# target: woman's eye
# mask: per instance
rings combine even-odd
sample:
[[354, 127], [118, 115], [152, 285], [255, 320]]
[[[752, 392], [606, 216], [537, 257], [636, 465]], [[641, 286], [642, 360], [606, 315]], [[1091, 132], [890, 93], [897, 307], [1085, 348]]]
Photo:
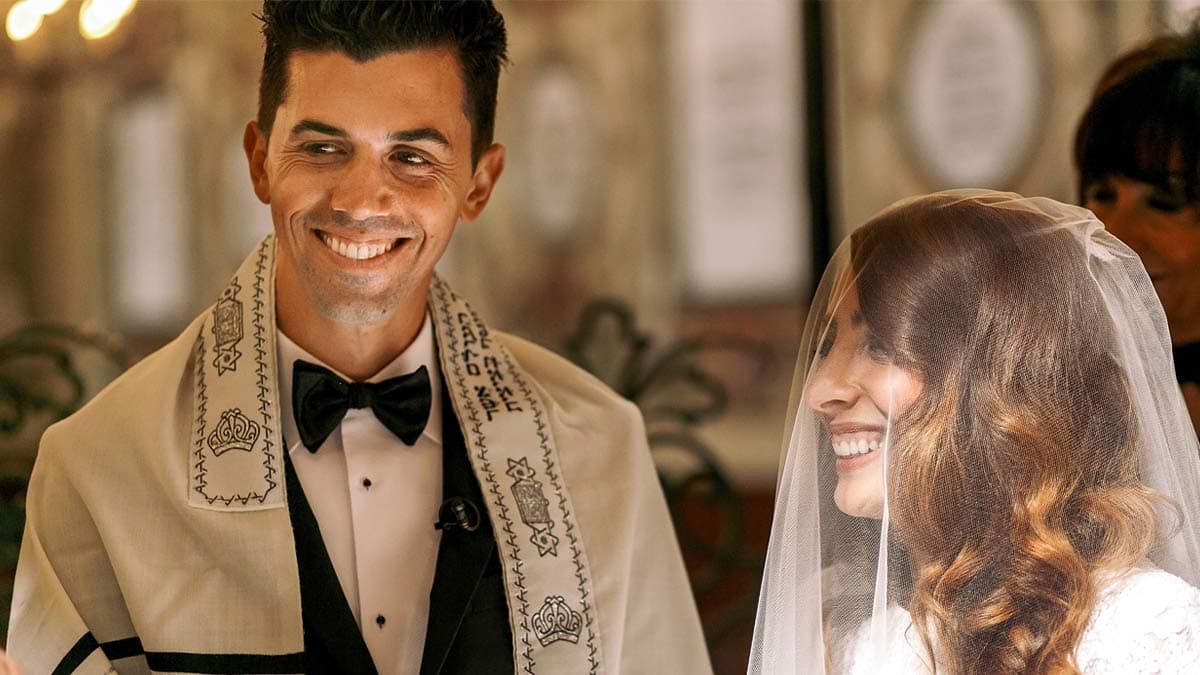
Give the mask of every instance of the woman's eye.
[[830, 325], [825, 332], [817, 349], [817, 355], [823, 358], [829, 354], [833, 347], [836, 336], [836, 325]]
[[832, 337], [827, 334], [820, 344], [817, 350], [817, 354], [822, 358], [827, 356], [832, 349], [833, 343]]
[[892, 360], [891, 350], [888, 347], [882, 340], [875, 336], [869, 336], [867, 343], [867, 353], [870, 358], [877, 361], [886, 363]]
[[1169, 193], [1160, 189], [1155, 189], [1148, 195], [1146, 203], [1153, 209], [1166, 213], [1175, 213], [1186, 207], [1188, 203], [1186, 197]]
[[1106, 203], [1111, 202], [1115, 197], [1115, 192], [1113, 188], [1105, 183], [1095, 183], [1086, 187], [1084, 194], [1084, 202]]

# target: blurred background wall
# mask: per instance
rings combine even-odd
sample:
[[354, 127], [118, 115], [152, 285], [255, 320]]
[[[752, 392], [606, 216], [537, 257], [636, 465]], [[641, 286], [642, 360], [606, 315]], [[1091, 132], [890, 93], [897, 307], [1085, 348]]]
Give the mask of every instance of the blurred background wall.
[[[508, 2], [500, 3], [510, 29], [511, 66], [502, 77], [496, 137], [508, 147], [509, 165], [482, 220], [460, 228], [440, 269], [498, 327], [561, 350], [589, 300], [611, 297], [629, 308], [639, 331], [652, 340], [647, 353], [664, 353], [681, 339], [721, 335], [754, 349], [713, 349], [697, 355], [697, 366], [723, 384], [729, 404], [693, 429], [740, 494], [745, 526], [741, 543], [750, 559], [764, 550], [788, 391], [809, 290], [833, 247], [876, 210], [903, 196], [954, 186], [980, 186], [1075, 201], [1070, 149], [1074, 127], [1101, 69], [1117, 53], [1163, 28], [1182, 25], [1195, 1], [983, 1], [845, 0], [819, 3], [711, 0], [695, 2]], [[0, 40], [0, 336], [35, 320], [92, 326], [122, 336], [135, 355], [160, 347], [212, 301], [244, 255], [270, 228], [268, 211], [252, 195], [240, 143], [243, 125], [254, 116], [261, 51], [255, 3], [234, 1], [0, 0], [10, 35]], [[709, 631], [719, 672], [743, 671], [756, 579], [726, 593], [741, 612]], [[0, 439], [0, 451], [8, 460], [27, 461], [33, 443]], [[41, 25], [27, 15], [36, 4]]]

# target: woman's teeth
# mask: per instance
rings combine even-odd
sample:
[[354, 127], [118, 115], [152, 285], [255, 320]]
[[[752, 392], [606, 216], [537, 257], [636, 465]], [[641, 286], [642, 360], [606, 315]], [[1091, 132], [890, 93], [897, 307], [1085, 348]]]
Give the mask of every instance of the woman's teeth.
[[835, 454], [839, 457], [848, 457], [862, 455], [880, 448], [882, 442], [875, 440], [869, 441], [862, 439], [857, 440], [837, 441], [832, 443]]
[[373, 258], [392, 250], [397, 242], [397, 239], [386, 243], [357, 243], [347, 242], [321, 232], [321, 237], [326, 246], [343, 257], [358, 260], [365, 260]]

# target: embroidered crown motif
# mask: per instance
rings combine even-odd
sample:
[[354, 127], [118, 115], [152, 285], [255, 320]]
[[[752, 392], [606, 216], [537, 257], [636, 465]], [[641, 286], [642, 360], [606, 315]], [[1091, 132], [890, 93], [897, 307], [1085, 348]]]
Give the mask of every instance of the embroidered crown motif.
[[260, 433], [260, 425], [243, 415], [238, 408], [232, 408], [221, 413], [221, 417], [211, 434], [207, 438], [207, 442], [214, 455], [218, 457], [231, 450], [238, 450], [250, 453]]
[[573, 644], [577, 644], [582, 628], [582, 615], [570, 607], [562, 596], [549, 596], [541, 608], [532, 616], [531, 625], [539, 641], [543, 647], [558, 641], [567, 641]]

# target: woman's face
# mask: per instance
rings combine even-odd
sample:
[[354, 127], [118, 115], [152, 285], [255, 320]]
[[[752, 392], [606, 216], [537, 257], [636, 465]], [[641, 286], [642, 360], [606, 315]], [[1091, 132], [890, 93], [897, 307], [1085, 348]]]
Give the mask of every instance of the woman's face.
[[810, 378], [805, 398], [806, 404], [816, 412], [827, 430], [836, 459], [838, 483], [833, 496], [837, 507], [850, 516], [881, 518], [884, 495], [884, 464], [880, 461], [889, 443], [894, 441], [888, 430], [894, 430], [897, 417], [911, 406], [923, 390], [923, 382], [914, 372], [889, 364], [887, 348], [871, 335], [866, 321], [861, 312], [856, 289], [851, 285], [843, 292], [820, 343], [815, 371]]
[[1173, 343], [1181, 344], [1200, 340], [1200, 207], [1188, 201], [1181, 186], [1171, 189], [1118, 176], [1111, 176], [1087, 185], [1084, 190], [1084, 206], [1094, 212], [1109, 231], [1132, 248], [1142, 260], [1152, 280], [1167, 317]]

